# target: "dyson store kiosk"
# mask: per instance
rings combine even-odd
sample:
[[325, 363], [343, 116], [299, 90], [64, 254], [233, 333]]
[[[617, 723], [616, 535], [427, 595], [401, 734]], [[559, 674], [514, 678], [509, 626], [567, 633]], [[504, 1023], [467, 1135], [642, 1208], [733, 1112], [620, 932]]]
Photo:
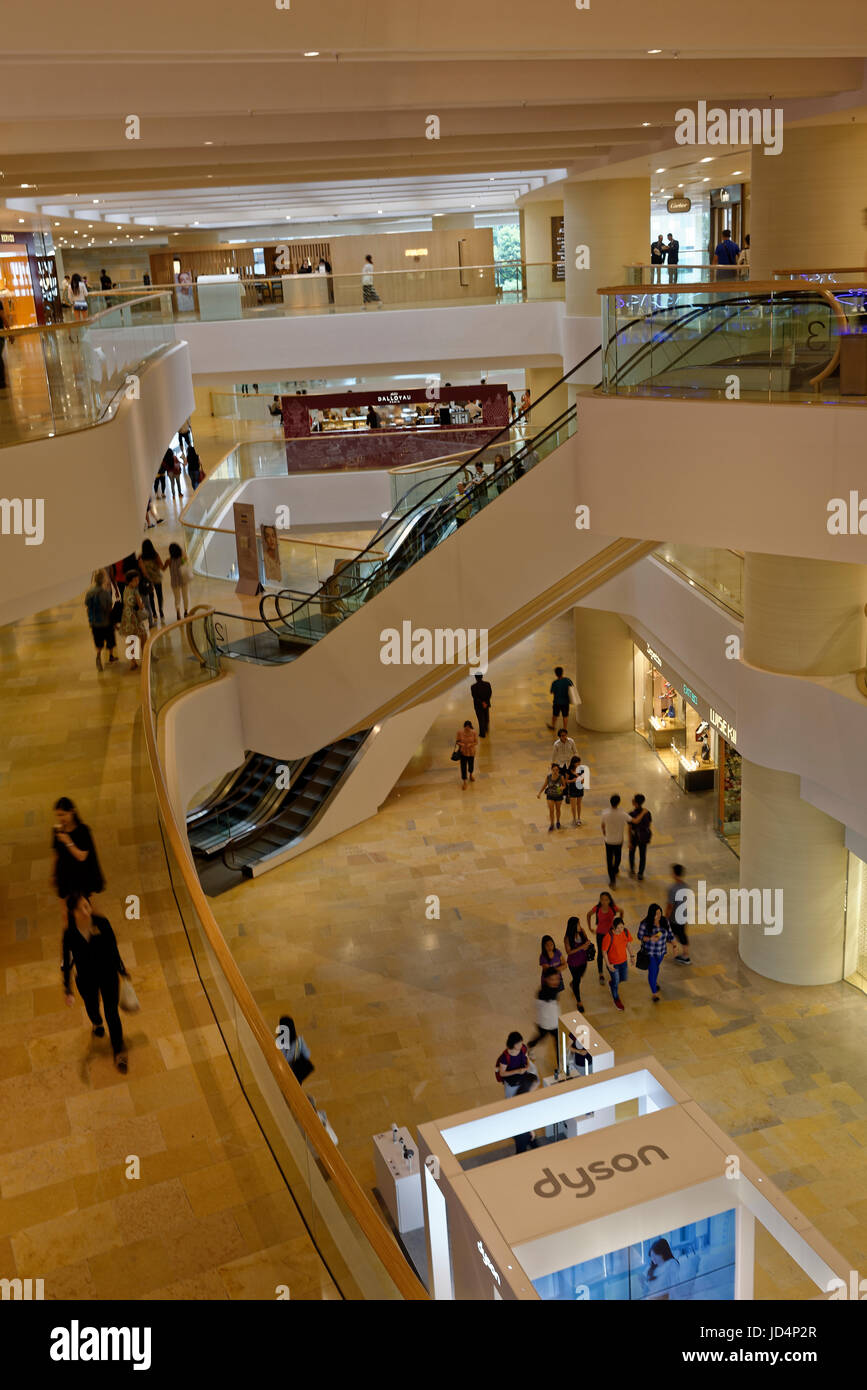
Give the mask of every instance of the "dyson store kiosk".
[[[418, 1127], [431, 1290], [435, 1299], [572, 1300], [736, 1300], [826, 1297], [849, 1277], [847, 1262], [655, 1060], [650, 1057]], [[485, 1163], [482, 1151], [531, 1130], [539, 1134], [558, 1125], [570, 1137]]]

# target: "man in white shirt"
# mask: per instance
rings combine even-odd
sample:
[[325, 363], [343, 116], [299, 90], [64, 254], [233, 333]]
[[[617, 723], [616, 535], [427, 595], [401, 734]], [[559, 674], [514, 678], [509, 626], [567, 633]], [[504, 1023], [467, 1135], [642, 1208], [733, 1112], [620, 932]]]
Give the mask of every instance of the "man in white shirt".
[[577, 755], [576, 745], [565, 729], [561, 729], [554, 743], [551, 761], [559, 765], [564, 775], [572, 758]]
[[610, 887], [615, 889], [622, 853], [624, 832], [629, 822], [628, 814], [620, 809], [621, 798], [617, 793], [610, 797], [610, 807], [601, 815], [601, 825], [606, 855], [606, 862]]

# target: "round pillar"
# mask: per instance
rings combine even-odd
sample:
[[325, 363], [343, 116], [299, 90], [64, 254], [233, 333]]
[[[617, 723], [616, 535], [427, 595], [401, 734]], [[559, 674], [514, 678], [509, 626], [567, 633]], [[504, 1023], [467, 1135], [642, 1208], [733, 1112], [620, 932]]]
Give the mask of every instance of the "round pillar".
[[[846, 867], [845, 826], [801, 798], [797, 774], [773, 771], [744, 758], [742, 772], [740, 889], [761, 893], [774, 916], [781, 907], [782, 921], [739, 926], [739, 951], [746, 965], [768, 978], [792, 984], [820, 984], [842, 979]], [[844, 674], [863, 666], [866, 634], [864, 608], [867, 591], [867, 566], [749, 553], [744, 566], [744, 661], [761, 669], [804, 677], [824, 677]]]
[[783, 150], [777, 155], [764, 155], [761, 146], [754, 146], [751, 165], [751, 276], [752, 280], [768, 280], [776, 269], [854, 267], [864, 266], [866, 236], [864, 224], [865, 188], [867, 184], [867, 125], [853, 123], [784, 129]]
[[582, 728], [597, 732], [625, 732], [634, 729], [633, 660], [633, 644], [627, 626], [616, 613], [576, 606], [573, 610], [576, 654], [576, 683], [581, 699], [579, 721]]
[[742, 760], [740, 889], [762, 891], [764, 907], [770, 908], [765, 923], [739, 926], [739, 953], [746, 966], [766, 977], [787, 984], [814, 985], [838, 981], [843, 977], [844, 921], [846, 871], [845, 827], [800, 797], [800, 778], [794, 774], [777, 772]]

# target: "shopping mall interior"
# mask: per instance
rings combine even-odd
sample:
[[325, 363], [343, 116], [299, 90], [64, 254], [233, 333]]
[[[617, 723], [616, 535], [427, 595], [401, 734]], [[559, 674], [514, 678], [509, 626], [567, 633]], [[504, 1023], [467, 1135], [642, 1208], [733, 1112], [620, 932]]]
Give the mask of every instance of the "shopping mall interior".
[[74, 25], [51, 3], [16, 16], [16, 38], [0, 57], [0, 775], [0, 1291], [94, 1311], [101, 1302], [404, 1301], [818, 1301], [846, 1297], [867, 1256], [867, 11], [852, 0], [801, 10], [733, 2], [724, 31], [714, 13], [619, 4], [441, 6], [432, 31], [419, 2], [262, 9], [251, 45], [197, 0], [173, 11], [170, 50], [125, 10]]

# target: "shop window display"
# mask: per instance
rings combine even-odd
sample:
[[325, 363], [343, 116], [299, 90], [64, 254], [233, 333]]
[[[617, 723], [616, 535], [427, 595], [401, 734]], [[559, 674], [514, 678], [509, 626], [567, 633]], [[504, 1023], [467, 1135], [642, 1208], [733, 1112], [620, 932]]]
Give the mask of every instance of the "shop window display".
[[720, 790], [719, 825], [720, 832], [734, 852], [739, 856], [740, 840], [742, 761], [740, 753], [731, 745], [724, 740], [720, 739], [721, 752], [720, 757], [721, 771]]
[[733, 1209], [662, 1234], [534, 1280], [533, 1285], [542, 1300], [571, 1301], [691, 1301], [698, 1300], [733, 1301], [735, 1294], [735, 1213]]

